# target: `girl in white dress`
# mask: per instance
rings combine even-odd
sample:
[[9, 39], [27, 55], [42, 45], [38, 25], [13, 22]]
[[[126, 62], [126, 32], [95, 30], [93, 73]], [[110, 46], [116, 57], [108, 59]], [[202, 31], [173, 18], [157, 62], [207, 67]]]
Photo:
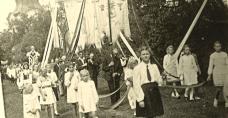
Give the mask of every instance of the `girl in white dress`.
[[78, 109], [78, 84], [80, 80], [80, 75], [78, 71], [77, 72], [73, 63], [69, 63], [71, 64], [68, 67], [68, 71], [69, 72], [65, 73], [65, 78], [63, 79], [65, 79], [64, 83], [67, 88], [67, 103], [73, 104], [72, 105], [75, 112], [74, 116], [78, 117], [79, 116]]
[[129, 104], [132, 110], [134, 110], [134, 115], [136, 115], [135, 111], [136, 107], [136, 99], [135, 94], [133, 88], [133, 70], [134, 68], [138, 63], [137, 59], [133, 58], [135, 57], [130, 57], [127, 64], [127, 68], [124, 69], [124, 76], [126, 83], [127, 86], [130, 87], [129, 93], [128, 94], [128, 98]]
[[19, 80], [18, 78], [17, 83], [19, 90], [23, 90], [24, 83], [25, 84], [27, 83], [32, 84], [32, 73], [30, 69], [29, 70], [29, 66], [27, 62], [26, 61], [23, 65], [23, 69], [22, 70], [19, 74]]
[[[220, 42], [216, 41], [214, 44], [214, 46], [215, 52], [210, 55], [210, 60], [208, 70], [208, 80], [211, 80], [213, 78], [213, 81], [216, 88], [216, 95], [214, 99], [214, 107], [217, 107], [218, 103], [218, 99], [222, 91], [222, 88], [224, 85], [224, 95], [227, 94], [225, 91], [228, 91], [228, 89], [225, 90], [226, 86], [228, 86], [227, 83], [225, 86], [224, 83], [225, 81], [226, 82], [228, 75], [227, 67], [228, 63], [228, 58], [227, 53], [222, 51], [222, 47]], [[226, 102], [226, 107], [228, 107], [228, 99]], [[225, 96], [225, 100], [227, 99]], [[213, 77], [212, 76], [213, 74]]]
[[40, 89], [41, 95], [41, 97], [40, 104], [44, 106], [48, 109], [50, 109], [50, 112], [48, 112], [48, 117], [50, 118], [54, 118], [54, 108], [53, 104], [54, 104], [56, 100], [55, 101], [55, 96], [53, 91], [52, 88], [52, 82], [51, 78], [47, 75], [47, 69], [41, 69], [40, 77], [39, 78], [37, 82]]
[[[183, 86], [184, 85], [188, 85], [190, 86], [198, 83], [197, 76], [198, 68], [197, 66], [193, 55], [191, 55], [190, 48], [189, 46], [185, 45], [184, 50], [184, 55], [180, 57], [179, 65], [180, 77], [182, 81]], [[184, 97], [188, 98], [188, 93], [190, 89], [190, 94], [189, 98], [191, 98], [188, 100], [193, 101], [194, 99], [194, 88], [186, 88], [185, 91]]]
[[[173, 86], [176, 86], [176, 84], [179, 80], [178, 75], [178, 62], [177, 58], [174, 57], [174, 49], [173, 45], [169, 45], [171, 46], [168, 46], [166, 50], [167, 54], [164, 57], [163, 63], [163, 67], [167, 76], [166, 75], [167, 79], [167, 82], [169, 82], [173, 84]], [[177, 90], [175, 89], [174, 88], [171, 94], [172, 97], [176, 98], [180, 98], [180, 96]]]
[[80, 71], [80, 74], [82, 81], [81, 80], [78, 86], [78, 94], [79, 108], [79, 112], [82, 114], [83, 118], [85, 114], [88, 114], [90, 118], [97, 118], [96, 113], [97, 109], [96, 105], [97, 106], [99, 99], [94, 82], [94, 81], [91, 80], [90, 76], [89, 71], [84, 69]]
[[28, 84], [28, 83], [24, 85], [23, 94], [23, 101], [24, 99], [23, 104], [24, 108], [23, 109], [24, 118], [40, 118], [40, 111], [41, 109], [40, 104], [38, 99], [38, 95], [36, 91], [34, 91], [34, 88], [32, 84]]

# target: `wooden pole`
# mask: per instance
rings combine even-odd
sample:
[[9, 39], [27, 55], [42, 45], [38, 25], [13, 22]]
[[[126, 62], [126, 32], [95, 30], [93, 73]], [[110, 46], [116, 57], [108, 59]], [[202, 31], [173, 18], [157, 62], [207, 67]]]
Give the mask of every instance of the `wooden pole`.
[[112, 26], [111, 22], [112, 24], [111, 19], [111, 11], [110, 0], [108, 0], [108, 14], [109, 20], [109, 24], [110, 38], [110, 42], [112, 42], [113, 41], [112, 36]]
[[177, 59], [180, 54], [185, 44], [193, 30], [196, 24], [199, 19], [200, 16], [202, 12], [205, 7], [208, 0], [204, 0], [204, 1], [199, 10], [191, 25], [190, 26], [190, 27], [187, 32], [182, 41], [177, 50], [177, 52], [176, 50], [174, 57], [175, 55], [175, 59], [176, 57]]

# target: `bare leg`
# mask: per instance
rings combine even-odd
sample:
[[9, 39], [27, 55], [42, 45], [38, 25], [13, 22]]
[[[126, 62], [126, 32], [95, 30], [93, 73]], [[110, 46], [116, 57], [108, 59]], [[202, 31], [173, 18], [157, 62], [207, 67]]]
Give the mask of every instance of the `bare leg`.
[[59, 114], [57, 108], [57, 102], [55, 102], [54, 105], [54, 112], [57, 116]]
[[40, 118], [40, 110], [37, 110], [36, 114], [36, 118]]
[[193, 95], [194, 97], [194, 88], [191, 88], [190, 93], [190, 100], [194, 100]]
[[50, 106], [51, 114], [51, 118], [52, 118], [56, 117], [54, 115], [54, 107], [52, 103]]
[[186, 88], [185, 91], [184, 97], [186, 97], [187, 99], [188, 95], [189, 88]]
[[92, 112], [88, 115], [90, 115], [90, 118], [98, 118], [96, 112]]

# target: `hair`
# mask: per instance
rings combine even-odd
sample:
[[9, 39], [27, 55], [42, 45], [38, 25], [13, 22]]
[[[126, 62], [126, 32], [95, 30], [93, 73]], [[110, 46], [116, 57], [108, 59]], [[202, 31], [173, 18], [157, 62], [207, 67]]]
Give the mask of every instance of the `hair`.
[[141, 46], [139, 49], [139, 55], [142, 51], [146, 51], [145, 50], [149, 52], [149, 48], [145, 46]]
[[26, 64], [29, 69], [29, 63], [28, 62], [24, 62], [22, 67], [23, 67], [24, 70], [25, 68], [25, 66]]
[[183, 48], [183, 49], [188, 48], [189, 48], [191, 52], [191, 47], [187, 44], [185, 44]]
[[220, 41], [215, 41], [214, 43], [214, 47], [216, 44], [222, 45]]
[[132, 64], [137, 63], [138, 63], [138, 60], [136, 58], [132, 57], [131, 56], [128, 60], [127, 65], [128, 69]]
[[171, 48], [175, 49], [174, 48], [174, 46], [173, 45], [169, 45], [166, 49], [166, 53], [168, 53], [168, 50]]

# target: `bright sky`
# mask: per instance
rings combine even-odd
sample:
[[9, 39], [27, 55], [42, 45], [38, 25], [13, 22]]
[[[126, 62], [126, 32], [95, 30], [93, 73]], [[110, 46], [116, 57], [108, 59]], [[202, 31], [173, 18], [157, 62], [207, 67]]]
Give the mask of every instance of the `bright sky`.
[[[16, 7], [15, 0], [0, 0], [0, 32], [4, 30], [2, 29], [6, 29], [8, 26], [7, 19], [6, 19], [9, 13], [13, 11], [14, 11], [15, 7]], [[43, 4], [47, 4], [49, 0], [40, 0], [40, 3]]]
[[0, 22], [0, 31], [2, 31], [2, 30], [7, 28], [8, 26], [7, 20], [6, 19], [9, 13], [13, 11], [15, 8], [15, 4], [14, 0], [0, 0], [0, 17], [1, 15]]

